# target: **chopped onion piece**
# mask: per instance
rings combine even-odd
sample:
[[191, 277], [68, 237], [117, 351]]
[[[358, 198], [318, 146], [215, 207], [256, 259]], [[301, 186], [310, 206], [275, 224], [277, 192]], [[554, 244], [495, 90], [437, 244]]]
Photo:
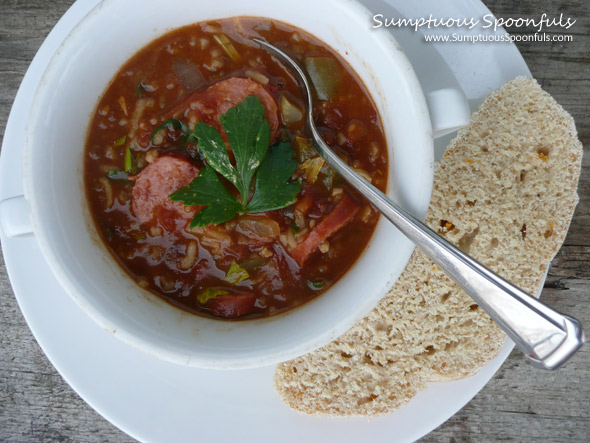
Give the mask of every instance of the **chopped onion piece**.
[[238, 222], [235, 229], [238, 232], [249, 237], [256, 237], [262, 240], [267, 239], [273, 239], [278, 237], [280, 233], [280, 228], [277, 222], [270, 218], [261, 216], [242, 216]]
[[128, 116], [128, 111], [125, 98], [124, 96], [120, 96], [118, 100], [118, 101], [123, 112], [125, 116]]
[[259, 251], [261, 252], [259, 252], [262, 257], [268, 258], [272, 256], [273, 256], [273, 252], [269, 249], [266, 247], [263, 248]]
[[172, 62], [171, 67], [176, 76], [188, 92], [191, 92], [197, 89], [201, 86], [205, 84], [205, 79], [196, 64], [188, 60], [182, 59], [177, 59]]
[[110, 208], [113, 204], [113, 193], [111, 185], [109, 181], [106, 177], [102, 177], [98, 180], [104, 190], [105, 196], [105, 201], [106, 199], [105, 206], [106, 208]]
[[319, 156], [312, 159], [307, 160], [301, 164], [301, 169], [305, 170], [305, 175], [308, 182], [313, 184], [317, 181], [319, 173], [325, 162], [325, 160]]
[[[154, 98], [141, 98], [137, 100], [131, 119], [130, 124], [129, 138], [134, 138], [138, 128], [139, 128], [139, 123], [144, 114], [145, 109], [149, 107], [153, 107], [154, 103]], [[124, 140], [122, 144], [126, 143]]]

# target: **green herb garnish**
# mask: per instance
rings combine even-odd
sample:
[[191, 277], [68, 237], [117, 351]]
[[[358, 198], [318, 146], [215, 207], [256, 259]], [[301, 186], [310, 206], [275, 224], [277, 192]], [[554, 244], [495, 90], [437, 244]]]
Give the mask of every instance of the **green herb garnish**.
[[113, 146], [117, 147], [118, 146], [122, 146], [126, 141], [126, 136], [124, 136], [120, 138], [113, 142]]
[[130, 147], [128, 145], [125, 151], [124, 162], [124, 170], [127, 174], [128, 173], [134, 170], [134, 165], [133, 158]]
[[128, 180], [128, 175], [125, 171], [119, 170], [112, 170], [107, 172], [106, 176], [110, 179], [119, 180]]
[[181, 121], [177, 119], [171, 118], [163, 123], [154, 130], [149, 141], [153, 143], [155, 137], [158, 132], [163, 129], [171, 127], [176, 131], [181, 130], [182, 132], [182, 137], [183, 141], [186, 141], [189, 132], [187, 126]]
[[191, 206], [198, 205], [208, 205], [207, 207], [198, 212], [191, 222], [191, 227], [200, 226], [206, 226], [211, 223], [216, 225], [231, 219], [242, 209], [242, 205], [229, 193], [219, 179], [213, 168], [206, 167], [200, 170], [198, 177], [193, 180], [188, 186], [181, 188], [170, 196], [171, 201], [183, 201], [185, 205]]
[[145, 90], [142, 82], [141, 81], [137, 83], [136, 89], [137, 97], [140, 98], [142, 98], [144, 94], [144, 90]]
[[248, 272], [234, 261], [233, 261], [229, 269], [226, 274], [225, 280], [232, 285], [235, 285], [249, 278]]
[[289, 143], [281, 143], [269, 151], [257, 172], [256, 181], [256, 188], [253, 196], [246, 208], [248, 212], [254, 213], [279, 209], [296, 202], [296, 195], [300, 192], [301, 184], [299, 181], [293, 182], [288, 181], [295, 170], [297, 166], [297, 162], [293, 160], [293, 152]]
[[309, 280], [308, 283], [309, 286], [314, 289], [319, 289], [323, 287], [325, 285], [326, 281], [324, 280]]
[[[270, 129], [268, 122], [264, 118], [265, 109], [257, 97], [252, 95], [220, 117], [221, 123], [227, 135], [236, 162], [235, 167], [230, 161], [224, 141], [216, 129], [202, 122], [196, 124], [194, 134], [198, 141], [199, 149], [209, 165], [201, 169], [198, 176], [189, 185], [178, 190], [169, 197], [174, 201], [183, 201], [186, 206], [202, 205], [207, 207], [197, 213], [191, 223], [191, 227], [217, 224], [230, 220], [237, 214], [262, 212], [282, 208], [295, 202], [300, 189], [300, 182], [287, 182], [297, 167], [297, 162], [293, 160], [293, 152], [289, 143], [281, 143], [269, 149]], [[218, 174], [222, 176], [237, 188], [240, 195], [239, 199], [234, 198], [219, 179]], [[248, 202], [252, 181], [256, 174], [256, 185], [252, 198]]]
[[197, 300], [200, 304], [204, 304], [211, 299], [216, 298], [217, 296], [229, 294], [229, 291], [222, 289], [211, 288], [207, 288], [207, 289], [197, 295]]

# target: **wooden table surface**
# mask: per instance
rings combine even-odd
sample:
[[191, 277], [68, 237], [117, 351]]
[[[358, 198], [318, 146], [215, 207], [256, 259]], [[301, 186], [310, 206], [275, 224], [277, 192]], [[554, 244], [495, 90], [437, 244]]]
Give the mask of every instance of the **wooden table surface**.
[[[590, 2], [579, 0], [532, 1], [486, 0], [486, 5], [499, 17], [539, 17], [544, 12], [551, 16], [567, 15], [578, 21], [568, 31], [551, 29], [551, 33], [573, 34], [573, 41], [562, 43], [517, 43], [534, 76], [546, 90], [574, 116], [582, 143], [586, 146], [579, 189], [580, 201], [563, 247], [553, 262], [541, 298], [544, 302], [562, 312], [574, 315], [590, 330], [590, 151]], [[505, 440], [528, 441], [590, 441], [590, 346], [585, 346], [564, 367], [555, 372], [538, 371], [526, 363], [518, 351], [514, 351], [496, 375], [482, 391], [456, 415], [423, 439], [423, 441], [486, 441]], [[76, 395], [51, 365], [32, 336], [21, 315], [8, 280], [4, 263], [0, 256], [0, 441], [98, 441], [125, 442], [133, 440], [101, 417]], [[0, 137], [3, 137], [9, 112], [17, 90], [29, 64], [47, 34], [71, 4], [73, 0], [0, 0]]]

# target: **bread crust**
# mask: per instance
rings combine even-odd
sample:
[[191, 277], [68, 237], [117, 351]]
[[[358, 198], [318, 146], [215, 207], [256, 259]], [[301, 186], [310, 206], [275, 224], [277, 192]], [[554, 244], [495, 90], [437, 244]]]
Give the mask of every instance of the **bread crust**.
[[[532, 294], [539, 293], [547, 268], [564, 240], [578, 200], [577, 186], [581, 168], [582, 149], [572, 117], [532, 79], [518, 77], [490, 95], [473, 115], [469, 125], [460, 131], [435, 167], [434, 189], [426, 221], [428, 225], [500, 275]], [[281, 398], [291, 408], [310, 415], [333, 416], [372, 416], [390, 413], [407, 402], [429, 382], [452, 380], [472, 375], [497, 355], [505, 341], [505, 335], [493, 321], [425, 255], [416, 249], [404, 271], [389, 293], [369, 315], [339, 338], [315, 352], [278, 365], [273, 385]]]

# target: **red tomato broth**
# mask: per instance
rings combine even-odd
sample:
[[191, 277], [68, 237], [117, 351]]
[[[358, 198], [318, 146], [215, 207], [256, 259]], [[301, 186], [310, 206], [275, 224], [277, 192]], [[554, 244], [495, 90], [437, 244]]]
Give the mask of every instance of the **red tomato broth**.
[[[301, 61], [306, 57], [327, 56], [338, 60], [341, 79], [337, 92], [327, 101], [317, 100], [314, 112], [316, 122], [325, 141], [352, 166], [371, 178], [374, 185], [384, 191], [387, 181], [387, 157], [386, 144], [378, 113], [361, 81], [336, 53], [309, 34], [285, 24], [258, 18], [237, 18], [197, 24], [172, 31], [146, 46], [125, 63], [101, 97], [89, 128], [85, 156], [85, 185], [89, 204], [98, 232], [118, 263], [143, 287], [174, 305], [193, 313], [217, 318], [242, 319], [273, 315], [297, 307], [324, 292], [349, 270], [369, 242], [378, 218], [374, 210], [337, 177], [327, 186], [329, 175], [321, 171], [315, 183], [310, 183], [299, 165], [294, 175], [303, 181], [297, 203], [284, 208], [259, 214], [247, 214], [218, 226], [190, 229], [184, 227], [198, 208], [184, 207], [189, 216], [179, 217], [176, 209], [158, 207], [158, 216], [151, 222], [140, 221], [132, 207], [134, 185], [146, 168], [169, 156], [199, 168], [205, 167], [194, 142], [181, 146], [179, 132], [166, 128], [162, 143], [156, 146], [148, 140], [152, 133], [191, 94], [197, 96], [220, 81], [234, 77], [247, 78], [256, 72], [269, 80], [262, 85], [278, 104], [282, 93], [300, 109], [304, 109], [300, 90], [286, 69], [249, 39], [253, 37], [262, 38], [286, 50]], [[291, 254], [307, 237], [334, 209], [343, 198], [350, 199], [356, 208], [347, 223], [330, 223], [339, 226], [317, 250], [298, 263]], [[198, 67], [204, 79], [194, 91], [180, 80], [171, 65], [178, 60], [188, 60]], [[279, 123], [277, 138], [288, 140], [296, 147], [303, 136], [303, 120], [285, 125], [278, 111]], [[135, 158], [135, 181], [105, 178], [106, 172], [123, 169], [127, 145]], [[211, 36], [221, 32], [226, 35], [240, 55], [240, 60], [233, 61]], [[227, 284], [226, 273], [234, 261], [246, 270], [250, 277], [233, 285]], [[221, 289], [228, 293], [200, 304], [196, 297], [208, 288]], [[243, 230], [258, 224], [274, 236], [279, 229], [278, 237], [258, 236]], [[154, 102], [133, 125], [133, 116], [140, 103]], [[301, 165], [305, 159], [305, 153], [295, 148], [295, 157]], [[223, 304], [234, 295], [235, 307]], [[179, 120], [189, 114], [180, 111]], [[126, 142], [115, 147], [123, 136]]]

